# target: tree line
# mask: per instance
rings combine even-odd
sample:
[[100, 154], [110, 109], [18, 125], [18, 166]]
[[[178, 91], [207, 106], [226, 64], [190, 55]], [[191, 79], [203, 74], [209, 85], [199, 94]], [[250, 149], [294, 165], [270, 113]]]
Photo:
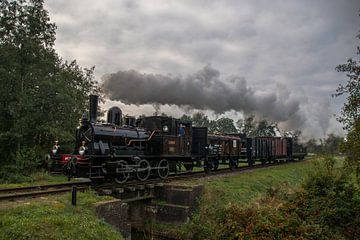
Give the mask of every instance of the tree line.
[[74, 130], [78, 120], [86, 109], [86, 103], [89, 93], [97, 93], [99, 89], [93, 75], [94, 68], [86, 69], [79, 66], [75, 60], [70, 62], [64, 61], [56, 52], [54, 47], [56, 36], [56, 25], [50, 21], [48, 11], [44, 9], [44, 0], [24, 0], [14, 1], [2, 0], [0, 4], [0, 125], [0, 173], [2, 178], [8, 178], [11, 173], [17, 170], [30, 173], [37, 165], [56, 138], [61, 138], [65, 143], [74, 140]]

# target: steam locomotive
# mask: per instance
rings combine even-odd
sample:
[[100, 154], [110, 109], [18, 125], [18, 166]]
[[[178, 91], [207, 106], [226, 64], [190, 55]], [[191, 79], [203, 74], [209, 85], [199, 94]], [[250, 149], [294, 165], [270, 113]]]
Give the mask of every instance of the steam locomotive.
[[96, 121], [97, 115], [98, 96], [90, 95], [90, 118], [83, 116], [76, 131], [76, 142], [73, 154], [61, 154], [60, 145], [56, 142], [51, 153], [51, 158], [56, 165], [62, 167], [68, 177], [76, 176], [89, 178], [93, 180], [103, 180], [114, 181], [120, 184], [124, 183], [130, 178], [136, 178], [141, 181], [147, 180], [150, 176], [165, 179], [171, 173], [183, 171], [192, 171], [194, 167], [202, 167], [206, 172], [218, 169], [219, 165], [227, 165], [231, 169], [237, 168], [240, 162], [246, 163], [251, 166], [257, 161], [264, 162], [286, 161], [305, 158], [306, 149], [293, 143], [292, 138], [266, 137], [247, 138], [245, 134], [229, 134], [225, 135], [209, 134], [207, 127], [194, 127], [191, 122], [164, 116], [155, 116], [143, 117], [136, 120], [132, 117], [126, 117], [122, 125], [122, 111], [115, 106], [108, 111], [107, 123], [100, 123]]

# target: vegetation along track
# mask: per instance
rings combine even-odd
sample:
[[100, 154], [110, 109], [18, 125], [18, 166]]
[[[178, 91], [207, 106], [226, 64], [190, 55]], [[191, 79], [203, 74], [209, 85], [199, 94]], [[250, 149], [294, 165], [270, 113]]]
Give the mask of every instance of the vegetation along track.
[[13, 200], [26, 197], [35, 197], [45, 195], [53, 194], [57, 194], [71, 191], [72, 187], [73, 186], [77, 186], [77, 190], [85, 190], [87, 186], [89, 186], [91, 182], [89, 181], [81, 181], [77, 182], [70, 182], [58, 184], [52, 184], [32, 186], [21, 187], [11, 188], [0, 188], [0, 201], [5, 200]]

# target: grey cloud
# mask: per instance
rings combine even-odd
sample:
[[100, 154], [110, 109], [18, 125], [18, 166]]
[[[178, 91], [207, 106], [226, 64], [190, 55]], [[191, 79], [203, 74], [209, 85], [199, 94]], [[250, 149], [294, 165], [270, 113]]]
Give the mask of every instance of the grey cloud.
[[[219, 81], [228, 81], [231, 74], [247, 77], [246, 87], [251, 86], [254, 96], [279, 102], [281, 97], [279, 86], [282, 85], [291, 90], [290, 97], [296, 104], [292, 106], [284, 104], [285, 108], [299, 108], [287, 122], [287, 126], [305, 125], [314, 127], [307, 131], [317, 137], [323, 136], [323, 131], [315, 117], [316, 104], [322, 105], [318, 109], [328, 111], [330, 115], [338, 111], [340, 103], [328, 105], [320, 102], [324, 99], [328, 102], [339, 81], [346, 78], [334, 71], [335, 66], [343, 62], [354, 53], [357, 42], [355, 37], [359, 29], [359, 19], [360, 0], [317, 0], [291, 1], [275, 0], [270, 3], [266, 0], [200, 1], [159, 1], [155, 0], [133, 1], [124, 1], [110, 0], [98, 1], [80, 0], [76, 1], [50, 0], [45, 2], [50, 12], [51, 20], [56, 22], [58, 26], [56, 46], [60, 55], [66, 59], [77, 59], [82, 66], [89, 67], [95, 65], [95, 73], [98, 78], [108, 73], [116, 72], [120, 69], [135, 69], [140, 72], [165, 74], [170, 72], [175, 76], [192, 73], [209, 63], [221, 71], [222, 75]], [[230, 103], [220, 101], [217, 106], [219, 112], [221, 106], [230, 106]], [[273, 114], [280, 120], [292, 114], [280, 114]], [[230, 85], [235, 87], [236, 83], [224, 83], [224, 87], [218, 91], [222, 91]], [[265, 107], [262, 114], [270, 116], [269, 110]], [[329, 128], [334, 129], [333, 121], [329, 121]], [[253, 106], [260, 112], [261, 107]], [[277, 96], [275, 100], [270, 96]]]

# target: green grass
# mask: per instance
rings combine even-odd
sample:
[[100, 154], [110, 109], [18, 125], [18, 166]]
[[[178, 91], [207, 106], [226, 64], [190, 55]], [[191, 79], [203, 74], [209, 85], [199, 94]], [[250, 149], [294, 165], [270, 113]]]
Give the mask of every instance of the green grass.
[[109, 197], [102, 197], [90, 192], [79, 193], [78, 194], [78, 205], [75, 207], [71, 205], [71, 198], [70, 194], [54, 197], [48, 197], [47, 201], [31, 200], [23, 204], [4, 208], [0, 207], [0, 239], [14, 239], [18, 240], [23, 239], [45, 240], [60, 239], [75, 239], [79, 240], [86, 239], [98, 240], [107, 239], [123, 239], [120, 233], [104, 222], [96, 217], [93, 211], [93, 203], [109, 199]]
[[[38, 172], [33, 174], [28, 178], [29, 180], [24, 182], [18, 183], [2, 183], [0, 184], [0, 188], [6, 188], [19, 187], [37, 185], [51, 184], [62, 183], [68, 182], [66, 176], [61, 174], [51, 174], [47, 172]], [[72, 179], [71, 181], [77, 181], [76, 179]]]
[[182, 181], [175, 183], [181, 185], [188, 185], [205, 184], [205, 192], [204, 201], [208, 202], [213, 194], [217, 201], [221, 201], [223, 206], [229, 203], [247, 203], [264, 193], [270, 188], [281, 186], [287, 186], [295, 188], [302, 182], [312, 167], [311, 160], [307, 161], [304, 161], [292, 164], [287, 164], [261, 169], [252, 170], [247, 172], [243, 172], [229, 176], [221, 177], [215, 177], [212, 179], [201, 179], [186, 181]]
[[206, 194], [213, 195], [224, 204], [233, 203], [247, 203], [264, 193], [271, 187], [276, 187], [282, 185], [296, 187], [301, 183], [309, 170], [311, 166], [306, 162], [299, 162], [301, 163], [283, 165], [264, 169], [259, 169], [249, 172], [242, 173], [229, 177], [218, 178], [210, 181], [199, 180], [196, 182], [205, 184]]
[[157, 231], [162, 232], [167, 232], [172, 235], [182, 238], [192, 237], [195, 231], [197, 237], [207, 239], [211, 236], [213, 229], [217, 227], [216, 219], [220, 218], [226, 208], [233, 204], [244, 206], [248, 206], [257, 200], [266, 193], [270, 191], [277, 191], [277, 189], [286, 189], [286, 191], [291, 191], [298, 188], [309, 174], [314, 168], [316, 160], [310, 158], [309, 160], [291, 164], [280, 165], [264, 169], [257, 169], [252, 171], [244, 172], [225, 177], [216, 177], [212, 179], [203, 179], [179, 182], [179, 184], [188, 185], [205, 184], [205, 192], [197, 210], [192, 217], [190, 223], [180, 226], [181, 227], [168, 224], [152, 224]]

